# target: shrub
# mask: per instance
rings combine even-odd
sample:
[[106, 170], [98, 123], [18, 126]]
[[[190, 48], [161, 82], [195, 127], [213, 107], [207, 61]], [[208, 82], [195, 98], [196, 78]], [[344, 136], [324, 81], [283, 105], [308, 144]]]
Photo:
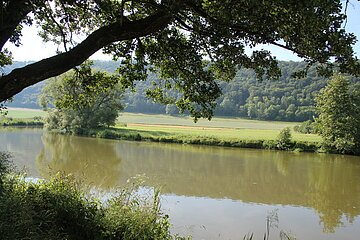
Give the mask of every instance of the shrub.
[[116, 126], [119, 127], [127, 127], [127, 123], [121, 122], [116, 122]]
[[173, 239], [169, 232], [169, 228], [170, 226], [167, 215], [159, 215], [160, 211], [159, 196], [159, 192], [155, 190], [152, 203], [146, 202], [138, 196], [132, 193], [139, 187], [135, 184], [128, 188], [124, 188], [119, 195], [110, 200], [104, 212], [104, 225], [107, 226], [107, 232], [106, 237], [110, 239], [166, 239]]
[[317, 151], [320, 146], [318, 146], [319, 142], [318, 144], [310, 142], [294, 142], [293, 145], [295, 149], [299, 149], [297, 151], [315, 152]]
[[316, 133], [314, 122], [310, 120], [303, 122], [299, 125], [295, 126], [294, 127], [294, 131], [301, 133], [308, 134], [312, 133]]
[[101, 215], [96, 202], [85, 198], [84, 194], [80, 191], [71, 179], [58, 176], [50, 181], [28, 182], [23, 176], [12, 175], [4, 179], [4, 188], [3, 193], [0, 197], [0, 229], [3, 239], [95, 239], [101, 236], [101, 225], [97, 224], [97, 218]]
[[291, 131], [289, 127], [285, 127], [287, 128], [282, 129], [277, 137], [277, 148], [281, 150], [287, 150], [291, 147], [292, 141]]
[[118, 134], [115, 132], [108, 129], [103, 129], [105, 130], [101, 130], [97, 132], [96, 136], [99, 138], [111, 139], [115, 139], [119, 138]]
[[267, 140], [263, 142], [263, 148], [266, 149], [276, 149], [277, 147], [277, 143], [278, 145], [277, 141], [271, 140]]
[[6, 152], [1, 152], [0, 150], [0, 196], [1, 196], [3, 191], [4, 185], [3, 179], [6, 174], [8, 174], [11, 169], [11, 165], [9, 160], [11, 157], [11, 155], [10, 154]]
[[142, 140], [142, 136], [138, 133], [134, 134], [133, 134], [129, 136], [130, 138], [131, 139], [135, 141], [141, 141]]
[[1, 152], [0, 150], [0, 176], [2, 176], [10, 171], [11, 167], [10, 168], [11, 164], [10, 162], [11, 156], [12, 155], [6, 152]]

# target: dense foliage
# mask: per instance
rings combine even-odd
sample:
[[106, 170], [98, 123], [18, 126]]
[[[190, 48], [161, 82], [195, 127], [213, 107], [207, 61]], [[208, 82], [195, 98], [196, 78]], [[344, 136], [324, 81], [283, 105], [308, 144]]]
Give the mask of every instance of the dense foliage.
[[[92, 71], [91, 67], [91, 63], [87, 63], [74, 70], [59, 77], [49, 80], [43, 89], [39, 100], [42, 106], [49, 112], [45, 119], [45, 127], [49, 129], [56, 129], [63, 130], [67, 132], [78, 132], [86, 128], [93, 128], [101, 126], [109, 126], [114, 125], [119, 113], [123, 108], [121, 101], [123, 90], [117, 83], [116, 76], [107, 74], [106, 72]], [[48, 108], [49, 104], [56, 108]]]
[[301, 133], [308, 134], [312, 133], [316, 133], [318, 132], [315, 121], [310, 120], [308, 120], [301, 123], [301, 124], [294, 127], [294, 131]]
[[[216, 107], [214, 112], [216, 116], [231, 116], [267, 120], [294, 121], [303, 121], [311, 119], [316, 115], [314, 104], [314, 99], [317, 92], [326, 85], [326, 79], [317, 75], [315, 68], [309, 69], [308, 77], [297, 79], [292, 76], [295, 72], [304, 67], [306, 63], [298, 62], [280, 62], [280, 68], [282, 72], [282, 76], [277, 80], [270, 80], [258, 81], [254, 72], [249, 69], [240, 69], [233, 80], [227, 83], [218, 82], [223, 94], [218, 98]], [[158, 78], [152, 74], [148, 82], [138, 82], [135, 93], [125, 94], [125, 101], [127, 104], [125, 111], [136, 112], [155, 113], [178, 114], [179, 112], [175, 106], [171, 104], [163, 106], [154, 103], [145, 96], [146, 89], [150, 88], [150, 81]]]
[[238, 72], [233, 82], [223, 86], [225, 94], [219, 100], [217, 111], [218, 115], [229, 115], [267, 120], [296, 121], [302, 121], [312, 119], [316, 114], [314, 110], [314, 98], [317, 92], [326, 85], [326, 79], [316, 75], [315, 67], [310, 69], [307, 77], [298, 79], [292, 77], [292, 74], [303, 67], [306, 63], [288, 62], [281, 62], [280, 65], [282, 71], [282, 75], [279, 80], [257, 82], [255, 78], [254, 73], [250, 70], [243, 70]]
[[[343, 11], [343, 5], [349, 1], [333, 0], [310, 1], [306, 0], [277, 1], [231, 0], [158, 0], [119, 1], [107, 0], [100, 1], [94, 0], [51, 0], [47, 1], [31, 0], [11, 1], [1, 1], [0, 12], [0, 67], [11, 64], [11, 53], [4, 47], [6, 42], [21, 47], [22, 28], [26, 25], [37, 25], [40, 29], [40, 35], [44, 41], [51, 41], [59, 45], [59, 54], [17, 69], [0, 77], [0, 102], [7, 100], [25, 88], [47, 79], [61, 74], [80, 64], [100, 49], [122, 62], [118, 70], [120, 83], [125, 87], [132, 88], [135, 80], [146, 80], [150, 68], [157, 71], [159, 78], [145, 94], [164, 104], [176, 104], [181, 111], [187, 111], [196, 118], [201, 117], [211, 118], [217, 100], [221, 93], [221, 89], [218, 80], [230, 81], [235, 76], [237, 67], [252, 68], [259, 79], [280, 77], [280, 71], [276, 60], [269, 51], [257, 49], [247, 55], [244, 49], [262, 44], [270, 44], [294, 52], [309, 64], [319, 62], [318, 72], [325, 75], [331, 74], [335, 65], [338, 71], [359, 75], [360, 69], [352, 48], [356, 40], [353, 34], [346, 33], [344, 26], [346, 15]], [[85, 37], [77, 41], [79, 33]], [[176, 92], [176, 98], [167, 91]], [[303, 75], [302, 68], [296, 75]]]
[[277, 137], [277, 148], [281, 150], [287, 150], [291, 147], [292, 143], [292, 140], [291, 131], [289, 127], [282, 129]]
[[338, 76], [333, 77], [325, 88], [321, 90], [316, 99], [318, 115], [320, 116], [316, 119], [318, 130], [324, 141], [324, 147], [331, 150], [335, 150], [341, 153], [351, 153], [360, 154], [360, 88], [352, 85], [349, 79], [343, 76]]

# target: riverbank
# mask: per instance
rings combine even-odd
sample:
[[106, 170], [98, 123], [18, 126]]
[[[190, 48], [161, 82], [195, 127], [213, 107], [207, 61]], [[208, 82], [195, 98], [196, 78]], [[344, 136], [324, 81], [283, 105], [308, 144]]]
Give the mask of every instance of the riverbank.
[[[267, 139], [257, 139], [253, 138], [249, 135], [239, 136], [236, 138], [232, 136], [226, 136], [228, 131], [237, 132], [242, 130], [230, 129], [204, 129], [200, 130], [192, 128], [179, 128], [177, 125], [176, 130], [169, 128], [168, 131], [162, 131], [158, 128], [146, 129], [146, 126], [142, 126], [140, 129], [136, 126], [132, 126], [128, 127], [122, 127], [108, 128], [84, 130], [77, 132], [77, 135], [99, 138], [110, 139], [136, 141], [161, 142], [168, 143], [189, 144], [230, 147], [264, 149], [284, 150], [295, 151], [317, 152], [320, 147], [320, 142], [314, 141], [302, 141], [296, 140], [289, 143], [286, 148], [281, 147], [276, 137], [273, 133], [267, 134]], [[220, 135], [212, 135], [208, 133], [216, 132]], [[198, 131], [203, 131], [203, 134], [199, 134]]]
[[[111, 128], [103, 128], [77, 131], [76, 135], [92, 137], [123, 140], [159, 142], [185, 144], [190, 144], [231, 147], [284, 150], [297, 151], [316, 152], [320, 150], [321, 137], [314, 134], [303, 134], [291, 130], [292, 139], [285, 149], [280, 145], [277, 139], [281, 129], [288, 127], [291, 129], [299, 123], [264, 121], [234, 118], [213, 118], [212, 121], [202, 120], [195, 124], [189, 117], [177, 117], [165, 115], [154, 115], [127, 113], [122, 113], [116, 126]], [[37, 126], [42, 126], [42, 123], [36, 122], [42, 118], [31, 116], [34, 118], [13, 118], [12, 121], [0, 125], [5, 126]], [[15, 117], [21, 117], [23, 109], [10, 109], [9, 115]], [[32, 114], [41, 114], [41, 111], [28, 111], [25, 116], [29, 117]]]
[[39, 127], [41, 128], [45, 125], [40, 117], [35, 117], [33, 118], [0, 118], [0, 126], [7, 127]]

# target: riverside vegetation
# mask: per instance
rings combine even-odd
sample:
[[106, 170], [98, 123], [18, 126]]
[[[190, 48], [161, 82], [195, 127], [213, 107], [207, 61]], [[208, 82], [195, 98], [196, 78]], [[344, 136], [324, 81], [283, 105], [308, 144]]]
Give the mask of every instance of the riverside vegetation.
[[[62, 129], [67, 128], [69, 132], [84, 136], [115, 139], [143, 141], [165, 142], [187, 144], [197, 144], [221, 146], [254, 148], [317, 152], [315, 151], [325, 151], [332, 152], [331, 148], [323, 149], [321, 139], [318, 135], [308, 133], [314, 124], [308, 121], [298, 126], [294, 123], [267, 122], [263, 121], [245, 120], [218, 118], [213, 119], [215, 127], [210, 127], [207, 122], [201, 122], [200, 128], [190, 122], [192, 119], [157, 115], [151, 115], [131, 114], [125, 113], [119, 119], [122, 121], [130, 120], [124, 124], [117, 123], [115, 127], [107, 127], [108, 124], [94, 128], [79, 125], [77, 121], [72, 121], [71, 118], [65, 118], [66, 121], [48, 121], [49, 117], [45, 117], [45, 127], [52, 129]], [[15, 117], [34, 117], [37, 119], [45, 113], [38, 111], [30, 111], [25, 114], [26, 111], [10, 110], [9, 115], [14, 118], [13, 123], [24, 121], [19, 118], [17, 122]], [[285, 143], [281, 139], [280, 129], [290, 127], [300, 131], [307, 129], [304, 133], [300, 133], [292, 131], [286, 131], [290, 134]], [[98, 114], [90, 114], [97, 109], [87, 112], [87, 118], [94, 116]], [[66, 127], [58, 124], [60, 122], [63, 124], [73, 124]], [[144, 123], [145, 124], [131, 124], [136, 122]], [[184, 125], [183, 127], [175, 125]], [[49, 119], [53, 120], [53, 116]], [[238, 128], [240, 126], [245, 129]], [[115, 122], [115, 119], [110, 120]], [[70, 116], [77, 116], [72, 114]], [[152, 123], [150, 125], [145, 123]]]
[[[165, 142], [187, 144], [197, 144], [221, 146], [243, 147], [250, 148], [278, 149], [277, 144], [278, 136], [282, 128], [297, 126], [293, 123], [287, 123], [260, 121], [251, 121], [240, 119], [232, 119], [216, 118], [212, 121], [216, 121], [215, 127], [209, 127], [206, 122], [202, 122], [200, 126], [193, 124], [190, 119], [177, 117], [172, 117], [161, 115], [151, 115], [123, 113], [119, 118], [121, 121], [128, 120], [129, 122], [125, 123], [117, 122], [115, 127], [103, 127], [91, 129], [77, 129], [77, 134], [85, 136], [103, 138], [142, 141]], [[321, 138], [317, 135], [313, 134], [304, 134], [291, 131], [291, 143], [288, 149], [299, 151], [316, 151], [320, 145]], [[31, 119], [16, 118], [21, 113], [15, 110], [15, 114], [11, 108], [9, 115], [14, 117], [12, 121], [16, 122], [31, 121]], [[143, 123], [148, 121], [161, 123], [159, 124], [137, 124], [137, 122]], [[40, 110], [32, 114], [35, 115], [41, 115]], [[244, 128], [235, 128], [241, 126]]]
[[49, 180], [27, 179], [24, 175], [14, 172], [11, 167], [9, 154], [0, 151], [0, 231], [2, 239], [14, 240], [31, 239], [49, 239], [53, 240], [68, 239], [108, 239], [125, 239], [129, 240], [148, 239], [168, 240], [173, 239], [186, 239], [171, 235], [169, 229], [170, 225], [167, 215], [163, 215], [160, 211], [158, 191], [156, 189], [151, 200], [135, 194], [140, 185], [134, 184], [122, 189], [107, 201], [103, 202], [92, 196], [82, 188], [80, 184], [71, 177], [58, 174]]
[[[236, 138], [223, 136], [223, 131], [227, 129], [219, 130], [215, 130], [218, 134], [218, 136], [209, 135], [207, 136], [197, 132], [188, 135], [189, 129], [185, 129], [179, 130], [182, 132], [170, 130], [168, 132], [156, 131], [156, 129], [149, 130], [141, 130], [136, 127], [133, 129], [125, 127], [118, 127], [116, 128], [83, 129], [77, 132], [78, 135], [93, 137], [112, 139], [138, 141], [164, 142], [169, 143], [194, 144], [218, 146], [248, 148], [265, 149], [289, 150], [315, 152], [321, 147], [320, 143], [315, 141], [293, 141], [290, 133], [290, 129], [286, 128], [280, 132], [277, 136], [272, 133], [269, 139], [244, 139], [240, 136]], [[289, 133], [284, 136], [283, 132]], [[235, 130], [229, 129], [230, 132]], [[256, 131], [261, 132], [261, 129]]]
[[[256, 83], [255, 73], [249, 70], [243, 69], [239, 71], [234, 81], [224, 85], [224, 95], [219, 98], [215, 112], [224, 115], [243, 116], [257, 119], [308, 120], [294, 127], [293, 138], [294, 142], [286, 149], [301, 151], [315, 151], [351, 154], [357, 154], [359, 136], [356, 121], [347, 121], [345, 132], [329, 136], [329, 131], [319, 125], [321, 123], [327, 123], [344, 122], [340, 120], [320, 121], [329, 111], [322, 111], [326, 109], [342, 109], [338, 106], [332, 107], [325, 101], [319, 101], [320, 97], [316, 98], [317, 95], [324, 94], [323, 88], [329, 80], [324, 78], [316, 77], [315, 68], [310, 68], [309, 78], [297, 80], [291, 77], [298, 68], [303, 67], [303, 63], [281, 62], [283, 76], [279, 81], [265, 81]], [[207, 134], [200, 133], [196, 136], [173, 130], [170, 134], [162, 129], [150, 129], [156, 131], [166, 132], [165, 136], [150, 136], [141, 130], [150, 130], [140, 127], [120, 130], [113, 128], [104, 129], [105, 126], [114, 125], [118, 114], [116, 110], [139, 111], [146, 109], [155, 113], [155, 109], [161, 109], [165, 107], [148, 101], [139, 104], [143, 101], [136, 98], [145, 95], [145, 89], [149, 87], [149, 81], [137, 85], [137, 93], [132, 95], [125, 92], [118, 85], [116, 90], [109, 91], [116, 81], [111, 74], [97, 72], [98, 76], [93, 79], [89, 86], [85, 86], [88, 80], [77, 81], [85, 83], [76, 87], [75, 81], [71, 80], [71, 73], [41, 85], [42, 91], [40, 95], [38, 87], [33, 94], [28, 93], [23, 96], [30, 95], [40, 97], [43, 106], [57, 105], [57, 110], [61, 106], [61, 111], [49, 109], [49, 116], [45, 118], [45, 122], [56, 121], [51, 124], [46, 124], [47, 128], [60, 129], [89, 136], [110, 137], [116, 139], [141, 140], [214, 145], [227, 146], [236, 146], [256, 148], [279, 149], [275, 141], [277, 136], [268, 137], [262, 132], [253, 132], [255, 138], [247, 139], [240, 131], [239, 136], [228, 137], [217, 133]], [[359, 84], [355, 78], [348, 78], [347, 89], [352, 89], [345, 101], [346, 109], [351, 109], [356, 106], [353, 110], [347, 112], [342, 118], [359, 119]], [[42, 125], [38, 122], [6, 119], [2, 121], [2, 125]], [[114, 71], [116, 63], [102, 62], [95, 62], [98, 68], [106, 68], [110, 73]], [[170, 114], [179, 114], [175, 106], [166, 105], [167, 111], [159, 111]], [[87, 73], [89, 77], [91, 64], [87, 63], [76, 71]], [[105, 92], [114, 93], [107, 100], [112, 99], [108, 106], [103, 105]], [[93, 100], [88, 101], [86, 107], [81, 107], [81, 102], [88, 98]], [[324, 142], [314, 136], [310, 133], [323, 135]], [[58, 95], [71, 96], [71, 99], [62, 98]], [[120, 97], [124, 98], [127, 106], [121, 103]], [[68, 104], [70, 100], [75, 102], [72, 106]], [[247, 114], [238, 114], [238, 109]], [[151, 75], [150, 80], [157, 77], [155, 75]], [[98, 95], [89, 97], [90, 93]], [[112, 113], [105, 109], [113, 109]], [[319, 113], [323, 113], [322, 117], [318, 117]], [[330, 128], [335, 129], [335, 127], [328, 124]], [[88, 94], [86, 99], [83, 93]], [[323, 99], [329, 99], [326, 95]], [[320, 120], [314, 122], [314, 118]], [[326, 102], [327, 106], [321, 105]], [[97, 126], [102, 128], [96, 130]], [[140, 131], [134, 133], [135, 129]], [[100, 84], [95, 84], [96, 80]], [[107, 85], [103, 89], [102, 85]], [[335, 118], [341, 116], [337, 114]], [[307, 135], [298, 135], [302, 133]]]
[[44, 125], [43, 121], [41, 117], [25, 118], [26, 119], [18, 118], [14, 118], [10, 117], [4, 118], [6, 117], [0, 117], [0, 126], [9, 127], [7, 126], [20, 127], [43, 127]]

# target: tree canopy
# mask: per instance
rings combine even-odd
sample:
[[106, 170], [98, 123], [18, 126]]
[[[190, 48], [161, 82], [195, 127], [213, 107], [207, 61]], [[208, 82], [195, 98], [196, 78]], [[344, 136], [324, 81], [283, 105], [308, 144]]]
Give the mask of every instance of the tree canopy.
[[[346, 32], [344, 28], [345, 15], [343, 5], [349, 1], [331, 0], [320, 0], [316, 1], [298, 0], [283, 1], [279, 0], [235, 0], [78, 0], [24, 0], [14, 1], [1, 1], [0, 12], [0, 67], [11, 63], [11, 54], [4, 46], [7, 41], [17, 46], [21, 46], [21, 30], [26, 25], [38, 25], [41, 29], [40, 34], [44, 41], [51, 41], [59, 45], [59, 53], [54, 56], [14, 70], [0, 78], [0, 102], [8, 99], [23, 89], [36, 83], [65, 72], [80, 64], [100, 49], [122, 61], [118, 71], [118, 80], [126, 87], [133, 87], [135, 80], [142, 80], [146, 78], [149, 70], [157, 70], [162, 81], [155, 82], [153, 89], [146, 94], [162, 103], [175, 103], [182, 110], [187, 110], [195, 117], [211, 117], [217, 99], [221, 92], [216, 80], [232, 80], [238, 66], [254, 69], [258, 77], [276, 78], [281, 75], [275, 58], [267, 50], [255, 50], [250, 56], [245, 53], [245, 46], [255, 47], [259, 44], [272, 44], [291, 51], [303, 58], [310, 64], [320, 63], [318, 70], [322, 74], [330, 74], [335, 66], [339, 71], [359, 75], [359, 65], [351, 47], [356, 40], [354, 35]], [[181, 98], [175, 99], [167, 93], [169, 89], [175, 89], [181, 93]], [[77, 42], [75, 35], [84, 36], [84, 40]]]
[[[95, 128], [101, 126], [108, 126], [115, 125], [115, 121], [119, 114], [119, 111], [123, 110], [122, 100], [123, 88], [117, 84], [116, 78], [104, 72], [92, 71], [91, 68], [92, 62], [86, 62], [78, 68], [54, 78], [48, 80], [39, 98], [39, 102], [48, 113], [44, 120], [46, 129], [55, 129], [68, 132], [79, 133], [84, 129]], [[53, 106], [56, 108], [48, 108], [48, 106]]]
[[360, 88], [350, 84], [350, 80], [346, 77], [337, 75], [333, 77], [325, 88], [320, 91], [316, 99], [317, 109], [319, 116], [316, 120], [319, 132], [323, 138], [325, 147], [331, 150], [335, 149], [337, 151], [341, 153], [350, 153], [359, 154], [360, 150]]

